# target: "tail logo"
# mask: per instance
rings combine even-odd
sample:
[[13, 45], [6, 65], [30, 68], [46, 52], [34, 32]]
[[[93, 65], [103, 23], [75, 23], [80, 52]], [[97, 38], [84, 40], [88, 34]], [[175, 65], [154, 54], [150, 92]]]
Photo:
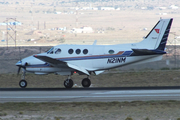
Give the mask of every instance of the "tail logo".
[[155, 29], [156, 33], [159, 33], [160, 29]]

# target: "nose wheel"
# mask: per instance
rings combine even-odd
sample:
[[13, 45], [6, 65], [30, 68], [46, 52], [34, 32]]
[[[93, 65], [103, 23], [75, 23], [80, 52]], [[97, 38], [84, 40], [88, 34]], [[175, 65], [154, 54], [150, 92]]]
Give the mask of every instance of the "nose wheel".
[[19, 86], [22, 88], [25, 88], [27, 85], [27, 81], [26, 80], [22, 80], [19, 82]]
[[19, 86], [22, 88], [26, 88], [27, 84], [27, 80], [26, 82], [25, 77], [26, 71], [24, 69], [22, 72], [21, 80], [22, 79], [19, 83]]

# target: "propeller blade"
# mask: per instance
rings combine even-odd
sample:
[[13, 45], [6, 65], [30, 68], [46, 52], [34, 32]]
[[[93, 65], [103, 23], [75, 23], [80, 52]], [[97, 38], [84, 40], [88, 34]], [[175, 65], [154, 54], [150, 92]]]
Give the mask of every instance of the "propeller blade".
[[21, 69], [21, 66], [19, 66], [17, 74], [18, 76]]

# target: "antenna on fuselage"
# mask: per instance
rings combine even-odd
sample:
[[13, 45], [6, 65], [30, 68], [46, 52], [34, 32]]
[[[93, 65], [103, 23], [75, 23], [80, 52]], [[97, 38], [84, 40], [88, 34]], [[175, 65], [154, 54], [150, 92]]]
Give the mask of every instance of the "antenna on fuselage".
[[97, 41], [96, 39], [93, 44], [94, 45], [96, 45]]

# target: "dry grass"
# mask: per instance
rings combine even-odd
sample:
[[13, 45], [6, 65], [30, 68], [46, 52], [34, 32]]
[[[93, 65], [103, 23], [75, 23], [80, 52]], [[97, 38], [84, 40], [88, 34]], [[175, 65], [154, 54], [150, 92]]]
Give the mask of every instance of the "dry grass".
[[[110, 120], [108, 119], [117, 120], [124, 120], [128, 117], [133, 119], [134, 120], [143, 120], [148, 118], [151, 120], [167, 120], [171, 119], [176, 120], [179, 116], [179, 108], [180, 102], [178, 101], [149, 101], [145, 102], [139, 101], [136, 101], [132, 102], [97, 102], [93, 103], [91, 102], [59, 103], [1, 103], [0, 106], [0, 111], [1, 113], [5, 113], [4, 118], [11, 116], [11, 119], [14, 118], [19, 120], [21, 118], [26, 119], [30, 116], [32, 117], [29, 119], [34, 119], [36, 120], [40, 118], [44, 119], [42, 120], [47, 120], [51, 118], [56, 119], [68, 120], [72, 119], [75, 120], [84, 119], [88, 120], [97, 119]], [[1, 117], [3, 120], [2, 116]]]
[[[180, 75], [178, 70], [154, 70], [150, 71], [126, 72], [115, 73], [111, 73], [101, 74], [97, 76], [93, 75], [90, 77], [92, 84], [93, 87], [126, 87], [145, 86], [176, 86], [180, 84]], [[46, 75], [42, 75], [26, 74], [26, 79], [28, 83], [28, 88], [53, 88], [64, 87], [63, 83], [66, 78], [66, 76], [55, 75], [53, 74]], [[18, 76], [15, 74], [0, 74], [1, 79], [0, 80], [0, 88], [15, 88], [19, 87], [18, 84], [20, 80], [20, 76]], [[76, 74], [72, 76], [72, 78], [77, 86], [81, 86], [81, 80], [87, 76], [81, 76]], [[111, 71], [109, 72], [113, 72], [115, 71]]]

